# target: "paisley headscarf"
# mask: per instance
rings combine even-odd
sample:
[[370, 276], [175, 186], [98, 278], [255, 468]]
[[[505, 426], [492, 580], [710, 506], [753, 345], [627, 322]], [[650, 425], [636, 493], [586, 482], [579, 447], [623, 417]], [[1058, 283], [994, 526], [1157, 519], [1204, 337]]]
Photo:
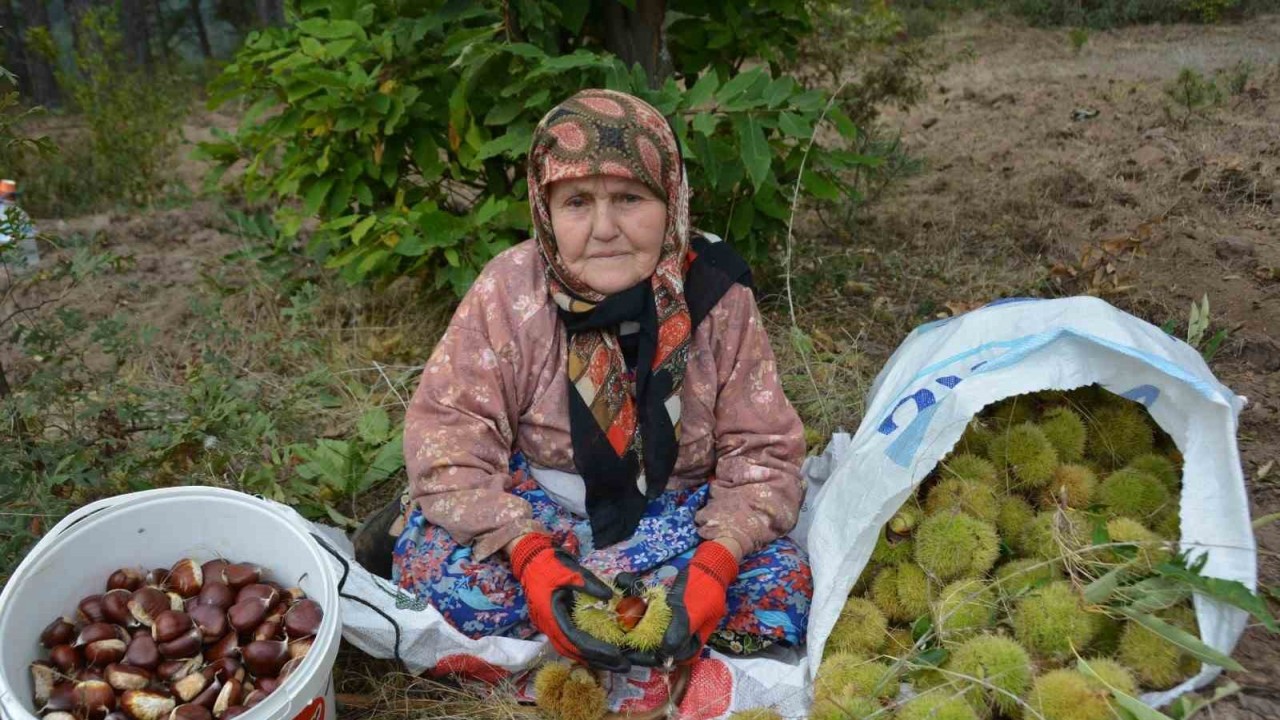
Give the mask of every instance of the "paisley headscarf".
[[[592, 89], [581, 91], [551, 110], [536, 127], [528, 162], [529, 197], [535, 236], [545, 265], [549, 291], [567, 331], [570, 422], [576, 467], [586, 483], [586, 505], [596, 547], [604, 547], [632, 536], [649, 500], [663, 493], [676, 460], [680, 427], [680, 396], [693, 328], [685, 295], [685, 277], [689, 259], [689, 190], [677, 141], [665, 117], [645, 101], [616, 91]], [[656, 268], [648, 280], [609, 296], [598, 294], [568, 272], [559, 255], [551, 221], [548, 189], [552, 182], [601, 175], [641, 181], [667, 203], [665, 234]], [[634, 374], [629, 374], [617, 333], [621, 322], [638, 323], [639, 339]]]

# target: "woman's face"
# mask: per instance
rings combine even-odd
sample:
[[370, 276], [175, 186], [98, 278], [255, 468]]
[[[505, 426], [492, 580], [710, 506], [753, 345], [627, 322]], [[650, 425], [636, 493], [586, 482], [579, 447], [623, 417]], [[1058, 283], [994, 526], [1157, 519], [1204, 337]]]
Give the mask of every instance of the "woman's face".
[[664, 200], [638, 180], [598, 175], [577, 179], [557, 181], [550, 185], [548, 199], [553, 231], [561, 261], [571, 275], [599, 294], [610, 295], [629, 288], [646, 279], [654, 272], [661, 253], [666, 224], [666, 206]]

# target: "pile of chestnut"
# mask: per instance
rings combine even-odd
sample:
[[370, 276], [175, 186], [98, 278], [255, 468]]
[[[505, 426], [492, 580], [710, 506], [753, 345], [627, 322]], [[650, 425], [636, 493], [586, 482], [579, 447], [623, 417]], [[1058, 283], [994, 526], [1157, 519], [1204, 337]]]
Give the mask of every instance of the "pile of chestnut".
[[168, 569], [142, 570], [124, 567], [109, 575], [105, 592], [81, 599], [74, 618], [60, 616], [44, 629], [40, 637], [49, 657], [31, 663], [35, 706], [45, 720], [231, 720], [265, 699], [287, 679], [308, 654], [323, 617], [323, 609], [298, 588], [287, 588], [263, 579], [259, 566], [217, 559], [201, 564], [186, 557]]

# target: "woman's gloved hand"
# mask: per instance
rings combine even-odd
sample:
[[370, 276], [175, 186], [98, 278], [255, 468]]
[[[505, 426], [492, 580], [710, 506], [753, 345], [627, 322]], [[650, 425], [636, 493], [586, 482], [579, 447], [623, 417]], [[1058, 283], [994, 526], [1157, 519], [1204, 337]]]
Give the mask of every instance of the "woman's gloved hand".
[[628, 672], [630, 664], [619, 648], [595, 639], [574, 625], [572, 618], [575, 591], [603, 600], [613, 597], [613, 589], [579, 564], [571, 555], [555, 546], [550, 536], [542, 533], [530, 533], [517, 542], [511, 550], [510, 559], [513, 573], [524, 589], [533, 625], [547, 636], [558, 653], [567, 658], [613, 672]]
[[739, 565], [733, 554], [720, 542], [706, 541], [701, 543], [686, 567], [679, 572], [668, 597], [672, 618], [658, 653], [660, 657], [670, 658], [678, 663], [688, 662], [696, 658], [712, 633], [717, 629], [726, 612], [726, 589], [737, 577]]

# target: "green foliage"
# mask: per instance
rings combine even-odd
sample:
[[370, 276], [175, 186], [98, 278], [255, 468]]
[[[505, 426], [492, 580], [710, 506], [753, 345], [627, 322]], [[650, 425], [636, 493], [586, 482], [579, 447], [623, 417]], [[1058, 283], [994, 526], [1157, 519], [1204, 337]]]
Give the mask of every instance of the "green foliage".
[[[352, 283], [418, 276], [461, 294], [488, 259], [527, 235], [528, 215], [524, 161], [535, 124], [556, 103], [583, 88], [603, 86], [640, 95], [674, 119], [689, 169], [695, 225], [728, 238], [755, 259], [786, 231], [792, 185], [799, 179], [808, 194], [831, 201], [854, 191], [842, 173], [879, 162], [854, 150], [831, 147], [809, 154], [802, 179], [799, 168], [819, 121], [830, 119], [839, 138], [855, 139], [859, 127], [821, 91], [809, 90], [765, 65], [742, 66], [743, 53], [765, 54], [763, 28], [747, 21], [729, 23], [706, 52], [694, 52], [693, 27], [673, 11], [673, 56], [681, 70], [685, 87], [670, 78], [653, 90], [639, 67], [629, 71], [582, 33], [583, 7], [531, 0], [511, 6], [505, 16], [491, 3], [402, 3], [391, 0], [341, 5], [305, 0], [295, 25], [256, 33], [213, 87], [214, 104], [240, 99], [249, 106], [239, 130], [201, 147], [224, 170], [244, 158], [243, 191], [251, 201], [280, 203], [278, 218], [287, 235], [295, 235], [309, 216], [323, 221], [310, 241], [310, 252]], [[729, 16], [743, 12], [710, 2], [700, 12]], [[780, 1], [751, 6], [776, 13], [800, 4]], [[803, 29], [799, 18], [773, 41], [786, 44], [789, 32]]]
[[[1220, 103], [1224, 95], [1213, 78], [1208, 78], [1193, 68], [1183, 67], [1176, 78], [1165, 87], [1165, 93], [1180, 114], [1177, 119], [1185, 126], [1192, 117], [1206, 109]], [[1166, 111], [1172, 116], [1174, 111], [1167, 107]]]
[[[320, 438], [310, 445], [300, 444], [291, 446], [292, 453], [301, 461], [295, 468], [301, 480], [322, 483], [340, 496], [355, 496], [400, 471], [404, 465], [402, 442], [403, 428], [393, 426], [385, 410], [377, 406], [362, 415], [358, 422], [355, 436], [346, 440]], [[326, 509], [331, 518], [342, 524], [354, 526], [359, 524], [328, 505]]]
[[1089, 34], [1088, 29], [1081, 27], [1075, 27], [1068, 30], [1068, 38], [1074, 52], [1078, 55], [1087, 43], [1089, 38]]
[[68, 138], [66, 160], [52, 168], [32, 167], [25, 170], [34, 183], [29, 186], [30, 211], [64, 214], [69, 210], [87, 210], [102, 202], [124, 201], [139, 204], [155, 201], [165, 191], [179, 138], [179, 124], [187, 110], [178, 74], [159, 68], [149, 76], [129, 67], [124, 55], [113, 8], [95, 8], [84, 14], [71, 58], [60, 58], [58, 48], [45, 27], [28, 34], [33, 47], [58, 67], [58, 82], [86, 123], [87, 136]]
[[1210, 324], [1210, 307], [1206, 293], [1199, 304], [1193, 302], [1188, 316], [1187, 341], [1192, 347], [1200, 351], [1206, 362], [1211, 362], [1229, 335], [1228, 328], [1222, 328], [1206, 339], [1206, 335]]

